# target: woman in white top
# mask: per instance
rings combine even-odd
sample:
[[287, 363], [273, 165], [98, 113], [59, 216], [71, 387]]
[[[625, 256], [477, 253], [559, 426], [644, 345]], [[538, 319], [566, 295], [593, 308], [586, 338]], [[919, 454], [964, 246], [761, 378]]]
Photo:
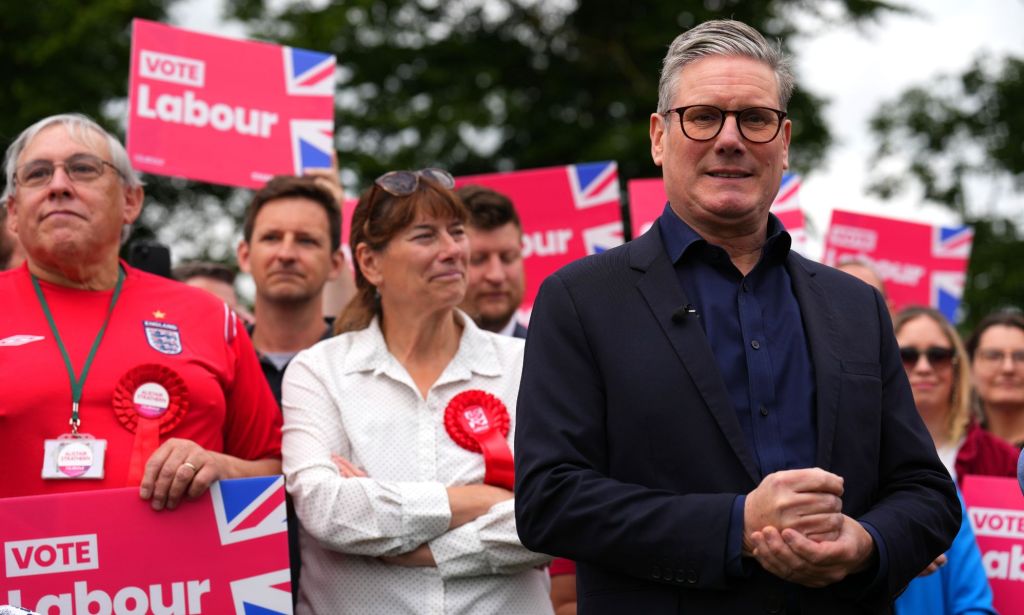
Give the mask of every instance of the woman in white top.
[[[548, 558], [525, 550], [516, 534], [509, 465], [523, 355], [523, 341], [482, 331], [457, 308], [465, 293], [469, 246], [463, 227], [467, 213], [455, 194], [452, 177], [439, 169], [385, 173], [361, 198], [353, 214], [351, 236], [358, 292], [336, 321], [337, 336], [300, 353], [289, 366], [283, 384], [283, 465], [302, 529], [302, 572], [297, 613], [438, 613], [551, 613], [547, 576], [541, 568]], [[473, 451], [471, 441], [486, 440]]]

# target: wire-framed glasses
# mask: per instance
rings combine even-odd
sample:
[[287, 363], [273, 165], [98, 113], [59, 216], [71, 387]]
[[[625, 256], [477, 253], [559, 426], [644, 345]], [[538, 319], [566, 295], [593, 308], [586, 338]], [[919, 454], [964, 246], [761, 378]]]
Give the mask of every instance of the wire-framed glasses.
[[23, 165], [17, 169], [14, 178], [16, 184], [26, 188], [35, 188], [47, 185], [52, 179], [57, 167], [62, 167], [70, 180], [77, 183], [85, 183], [93, 181], [102, 176], [107, 165], [121, 176], [120, 172], [114, 164], [93, 155], [83, 153], [74, 155], [62, 162], [56, 162], [49, 160], [33, 160]]

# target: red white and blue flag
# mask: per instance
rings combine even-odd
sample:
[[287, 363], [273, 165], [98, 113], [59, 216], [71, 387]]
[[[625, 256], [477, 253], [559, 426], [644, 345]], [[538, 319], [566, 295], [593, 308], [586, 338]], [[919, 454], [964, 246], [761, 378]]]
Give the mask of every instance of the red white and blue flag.
[[231, 582], [231, 590], [235, 615], [275, 615], [288, 614], [292, 612], [292, 598], [291, 577], [289, 568], [252, 577], [240, 579]]
[[838, 210], [834, 210], [830, 227], [825, 239], [825, 263], [834, 266], [850, 259], [868, 262], [883, 279], [892, 307], [897, 310], [910, 305], [929, 305], [941, 311], [952, 322], [956, 322], [958, 308], [963, 295], [974, 230], [966, 226], [949, 227], [887, 218]]
[[607, 205], [612, 202], [618, 203], [620, 199], [617, 170], [617, 162], [602, 162], [568, 165], [566, 168], [573, 194], [573, 202], [576, 209], [581, 210], [591, 207]]
[[794, 173], [784, 172], [781, 182], [780, 187], [771, 207], [772, 211], [777, 214], [781, 212], [799, 209], [799, 204], [798, 195], [802, 182], [801, 176]]
[[807, 240], [804, 214], [801, 208], [799, 200], [799, 193], [802, 183], [802, 177], [796, 173], [785, 172], [782, 178], [780, 188], [771, 206], [770, 211], [775, 214], [792, 237], [792, 248], [806, 255], [806, 246]]
[[214, 504], [214, 508], [221, 544], [227, 544], [259, 538], [286, 531], [287, 521], [284, 480], [283, 476], [272, 476], [233, 481], [222, 481], [214, 484], [210, 491]]
[[968, 226], [948, 227], [934, 226], [932, 240], [932, 257], [937, 258], [945, 258], [964, 259], [969, 258], [974, 234], [973, 228]]
[[138, 496], [138, 487], [4, 499], [0, 500], [0, 543], [3, 547], [0, 604], [19, 606], [41, 613], [101, 613], [123, 615], [142, 613], [207, 613], [245, 615], [290, 615], [292, 603], [282, 476], [222, 480], [198, 500], [185, 500], [174, 510], [155, 511]]
[[132, 60], [129, 84], [128, 150], [133, 167], [144, 172], [184, 177], [207, 182], [257, 188], [277, 174], [302, 174], [306, 169], [330, 167], [333, 148], [334, 119], [335, 55], [253, 41], [236, 40], [192, 32], [136, 18], [133, 23]]
[[284, 56], [287, 93], [292, 96], [334, 96], [334, 77], [336, 65], [335, 57], [329, 54], [284, 46], [282, 50]]

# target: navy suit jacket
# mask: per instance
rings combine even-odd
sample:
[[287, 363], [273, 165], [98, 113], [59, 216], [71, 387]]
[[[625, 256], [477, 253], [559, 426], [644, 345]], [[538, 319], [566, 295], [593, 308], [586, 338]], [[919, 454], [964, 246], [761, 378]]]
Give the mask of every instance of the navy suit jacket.
[[[517, 528], [522, 542], [530, 549], [577, 561], [577, 585], [580, 613], [727, 613], [782, 612], [787, 584], [747, 559], [749, 575], [739, 578], [725, 574], [730, 510], [736, 495], [751, 492], [763, 478], [743, 434], [700, 323], [691, 316], [673, 320], [673, 313], [688, 303], [665, 251], [657, 225], [630, 244], [572, 263], [544, 281], [533, 308], [517, 411], [515, 444]], [[792, 588], [805, 613], [886, 612], [893, 596], [950, 544], [960, 525], [960, 508], [954, 487], [914, 406], [884, 301], [873, 289], [843, 273], [791, 253], [786, 263], [802, 313], [815, 375], [817, 452], [816, 465], [844, 477], [843, 513], [876, 528], [884, 543], [886, 576], [877, 567], [823, 589]]]

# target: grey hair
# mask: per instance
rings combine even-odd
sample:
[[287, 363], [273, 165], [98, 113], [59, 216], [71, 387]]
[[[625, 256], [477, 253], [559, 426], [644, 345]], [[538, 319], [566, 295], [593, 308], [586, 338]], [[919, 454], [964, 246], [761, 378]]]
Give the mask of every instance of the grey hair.
[[69, 113], [50, 116], [39, 121], [22, 131], [7, 149], [4, 160], [5, 186], [0, 202], [5, 202], [13, 195], [15, 188], [14, 178], [18, 158], [28, 145], [41, 131], [55, 124], [61, 124], [66, 128], [72, 139], [81, 143], [87, 143], [87, 134], [91, 132], [106, 140], [111, 158], [111, 162], [119, 173], [122, 183], [129, 188], [141, 187], [143, 183], [137, 172], [131, 166], [128, 154], [121, 142], [88, 116], [78, 113]]
[[677, 88], [681, 70], [687, 65], [708, 56], [736, 56], [747, 57], [766, 63], [775, 73], [778, 86], [780, 110], [786, 109], [794, 88], [794, 77], [789, 56], [782, 52], [780, 43], [770, 44], [761, 33], [743, 22], [732, 20], [712, 20], [703, 23], [681, 34], [672, 42], [664, 59], [659, 84], [658, 112], [664, 114], [669, 111]]

